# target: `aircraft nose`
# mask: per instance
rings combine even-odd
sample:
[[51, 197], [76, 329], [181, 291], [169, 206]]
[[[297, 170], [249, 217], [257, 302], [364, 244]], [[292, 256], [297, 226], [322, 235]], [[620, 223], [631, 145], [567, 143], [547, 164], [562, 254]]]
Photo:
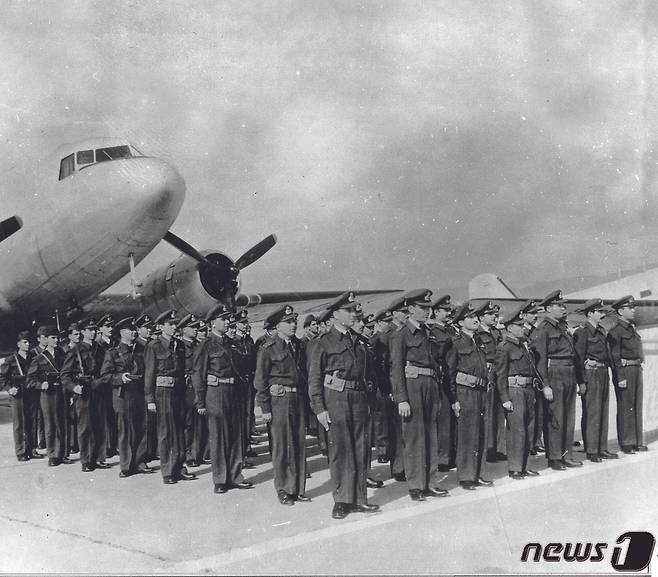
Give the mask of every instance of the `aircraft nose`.
[[134, 159], [130, 166], [132, 174], [132, 191], [135, 196], [133, 200], [141, 204], [150, 217], [158, 219], [168, 219], [172, 214], [177, 215], [184, 201], [186, 188], [184, 180], [175, 167], [160, 159], [149, 157]]

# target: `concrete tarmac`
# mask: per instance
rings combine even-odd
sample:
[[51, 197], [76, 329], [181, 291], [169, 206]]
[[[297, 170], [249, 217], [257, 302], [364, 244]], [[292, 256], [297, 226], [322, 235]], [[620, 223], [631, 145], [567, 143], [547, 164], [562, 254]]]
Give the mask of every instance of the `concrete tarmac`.
[[[562, 472], [547, 470], [544, 456], [533, 457], [531, 467], [541, 471], [540, 477], [519, 481], [508, 479], [506, 462], [491, 465], [495, 486], [468, 492], [458, 487], [454, 471], [440, 477], [440, 486], [450, 489], [451, 496], [418, 503], [409, 500], [406, 485], [389, 479], [388, 466], [373, 464], [373, 475], [386, 481], [382, 489], [369, 490], [369, 500], [382, 506], [381, 512], [369, 515], [353, 513], [343, 520], [331, 520], [332, 495], [326, 462], [309, 439], [311, 477], [306, 492], [314, 501], [286, 507], [279, 504], [273, 488], [272, 470], [265, 442], [257, 447], [256, 468], [245, 472], [245, 477], [256, 484], [252, 490], [232, 490], [222, 496], [213, 494], [209, 464], [195, 469], [199, 479], [165, 487], [159, 473], [119, 479], [117, 457], [111, 469], [82, 474], [79, 463], [48, 468], [44, 459], [18, 463], [13, 453], [9, 410], [0, 404], [0, 471], [3, 493], [0, 503], [0, 572], [148, 573], [289, 574], [404, 573], [523, 573], [570, 572], [613, 573], [609, 560], [616, 540], [625, 531], [642, 530], [658, 535], [658, 442], [650, 443], [650, 451], [598, 464], [586, 462], [583, 467]], [[607, 542], [606, 556], [602, 562], [520, 562], [525, 543]]]

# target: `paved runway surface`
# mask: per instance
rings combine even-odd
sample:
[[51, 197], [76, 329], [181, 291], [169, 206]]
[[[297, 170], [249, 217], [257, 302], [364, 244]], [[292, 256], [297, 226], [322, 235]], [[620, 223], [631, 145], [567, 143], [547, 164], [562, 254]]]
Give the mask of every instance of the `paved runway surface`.
[[[451, 490], [451, 497], [419, 503], [409, 501], [405, 484], [388, 479], [388, 465], [374, 465], [374, 475], [387, 481], [383, 488], [369, 491], [370, 501], [381, 505], [383, 511], [373, 515], [353, 514], [340, 521], [330, 519], [332, 501], [325, 459], [312, 446], [307, 493], [314, 501], [285, 508], [276, 501], [266, 444], [260, 445], [255, 469], [244, 472], [257, 485], [251, 490], [213, 494], [208, 464], [195, 469], [200, 479], [164, 487], [159, 474], [118, 479], [117, 458], [112, 469], [82, 474], [78, 463], [48, 469], [44, 460], [18, 463], [13, 456], [9, 410], [0, 402], [0, 467], [3, 491], [0, 506], [0, 572], [173, 573], [271, 574], [312, 573], [377, 573], [584, 572], [611, 573], [610, 554], [618, 535], [631, 530], [646, 530], [658, 535], [658, 443], [652, 443], [648, 452], [563, 472], [546, 470], [544, 457], [534, 458], [534, 467], [542, 471], [539, 478], [516, 481], [506, 477], [506, 462], [494, 465], [495, 486], [467, 493], [457, 486], [454, 470], [441, 483]], [[520, 563], [521, 552], [527, 542], [605, 542], [609, 544], [603, 563]]]

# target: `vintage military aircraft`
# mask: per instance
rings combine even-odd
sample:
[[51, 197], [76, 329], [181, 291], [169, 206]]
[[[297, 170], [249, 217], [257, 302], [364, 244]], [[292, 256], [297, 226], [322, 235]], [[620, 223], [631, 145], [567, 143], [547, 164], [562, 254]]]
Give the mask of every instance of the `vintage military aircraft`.
[[[202, 315], [218, 301], [231, 305], [257, 307], [256, 321], [281, 302], [304, 301], [303, 310], [318, 310], [341, 291], [245, 294], [240, 292], [240, 271], [260, 258], [276, 244], [276, 236], [270, 235], [235, 260], [216, 250], [198, 251], [169, 230], [179, 214], [186, 192], [184, 180], [175, 167], [160, 159], [146, 155], [125, 140], [114, 138], [97, 138], [61, 146], [54, 155], [39, 164], [33, 190], [24, 191], [12, 208], [10, 198], [4, 208], [14, 214], [0, 223], [0, 339], [1, 350], [6, 350], [17, 331], [32, 324], [55, 321], [62, 327], [78, 317], [102, 311], [125, 315], [149, 312], [155, 315], [170, 308]], [[134, 277], [134, 267], [163, 239], [182, 252], [171, 263], [152, 272], [140, 283]], [[101, 293], [129, 272], [132, 276], [133, 289], [130, 294], [105, 294]], [[389, 296], [396, 291], [369, 291], [367, 295]]]

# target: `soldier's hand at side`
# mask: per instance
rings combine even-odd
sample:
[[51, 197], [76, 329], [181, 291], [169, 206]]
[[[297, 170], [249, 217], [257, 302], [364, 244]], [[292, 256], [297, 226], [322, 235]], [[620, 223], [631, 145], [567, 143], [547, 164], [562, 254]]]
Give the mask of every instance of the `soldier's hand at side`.
[[398, 412], [401, 418], [407, 418], [411, 416], [411, 408], [409, 403], [405, 401], [403, 402], [398, 403]]
[[622, 389], [626, 389], [627, 387], [627, 382], [625, 378], [624, 380], [620, 380], [618, 383], [618, 388]]
[[203, 416], [207, 415], [207, 410], [204, 406], [204, 408], [197, 408], [197, 412], [198, 414]]
[[578, 384], [578, 394], [581, 396], [585, 395], [587, 391], [587, 387], [585, 383], [581, 383], [583, 384]]
[[509, 412], [513, 412], [513, 405], [512, 401], [509, 401], [502, 403], [503, 408], [507, 411]]
[[147, 404], [147, 410], [150, 412], [156, 412], [156, 404], [151, 402]]
[[129, 377], [129, 373], [126, 372], [121, 375], [122, 382], [125, 384], [126, 384], [132, 381], [131, 380]]
[[460, 413], [460, 403], [457, 401], [451, 405], [452, 410], [456, 417], [459, 417]]
[[41, 383], [41, 390], [47, 390], [49, 387], [49, 385], [47, 381], [45, 381]]
[[75, 385], [73, 389], [73, 392], [76, 394], [81, 395], [83, 391], [82, 386], [78, 385]]
[[320, 424], [328, 431], [329, 430], [329, 426], [331, 422], [328, 411], [323, 411], [317, 415], [317, 419]]
[[14, 396], [16, 396], [18, 392], [18, 390], [17, 388], [12, 386], [8, 390], [9, 395]]
[[272, 413], [268, 412], [267, 413], [263, 412], [262, 415], [263, 422], [267, 423], [266, 424], [271, 422], [272, 420]]
[[544, 398], [549, 402], [553, 400], [553, 392], [550, 386], [544, 386], [543, 391]]

